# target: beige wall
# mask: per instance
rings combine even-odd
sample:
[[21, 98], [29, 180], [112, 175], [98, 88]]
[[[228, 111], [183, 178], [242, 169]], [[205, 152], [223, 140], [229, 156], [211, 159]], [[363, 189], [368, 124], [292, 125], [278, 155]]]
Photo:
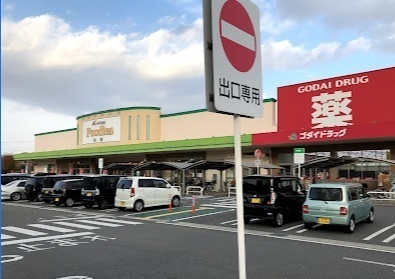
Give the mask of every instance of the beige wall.
[[[205, 111], [201, 112], [188, 112], [161, 117], [161, 113], [159, 109], [145, 108], [139, 108], [135, 108], [104, 111], [81, 117], [77, 121], [77, 130], [66, 131], [62, 131], [39, 135], [35, 136], [35, 152], [72, 149], [132, 144], [202, 138], [230, 136], [234, 134], [233, 120], [233, 116], [209, 112]], [[103, 118], [120, 117], [120, 141], [99, 142], [95, 143], [83, 144], [83, 136], [86, 136], [86, 131], [83, 131], [84, 122], [103, 119]], [[254, 118], [256, 119], [244, 118], [241, 119], [241, 134], [249, 134], [276, 131], [276, 101], [263, 102], [263, 118]], [[149, 118], [150, 126], [149, 138], [147, 138], [147, 115]], [[137, 120], [140, 116], [140, 131], [138, 139], [138, 129]], [[129, 117], [131, 117], [131, 129], [129, 126]], [[231, 150], [229, 154], [234, 153]]]
[[[168, 141], [184, 139], [190, 139], [214, 137], [228, 136], [233, 135], [234, 131], [233, 124], [233, 116], [204, 111], [204, 112], [191, 113], [182, 115], [178, 115], [166, 117], [162, 117], [161, 141]], [[272, 102], [265, 102], [263, 106], [263, 118], [254, 118], [256, 119], [244, 118], [241, 119], [241, 134], [249, 134], [267, 132], [274, 132], [277, 128], [275, 121], [276, 109], [276, 102], [270, 101]]]
[[43, 134], [35, 136], [35, 152], [60, 150], [73, 149], [77, 147], [76, 143], [77, 135], [77, 130], [69, 130], [67, 131], [62, 131], [54, 133]]
[[[151, 142], [156, 142], [160, 141], [160, 128], [161, 124], [160, 117], [160, 110], [145, 109], [141, 109], [119, 110], [120, 111], [103, 112], [85, 117], [79, 118], [77, 121], [79, 132], [78, 148], [82, 148], [104, 146], [108, 146], [132, 144]], [[87, 121], [99, 120], [104, 118], [108, 118], [111, 117], [120, 117], [121, 124], [120, 128], [121, 130], [120, 141], [103, 142], [83, 144], [83, 136], [86, 135], [86, 131], [83, 131], [83, 123]], [[147, 127], [147, 116], [149, 119], [149, 124]], [[138, 126], [138, 118], [140, 123]]]

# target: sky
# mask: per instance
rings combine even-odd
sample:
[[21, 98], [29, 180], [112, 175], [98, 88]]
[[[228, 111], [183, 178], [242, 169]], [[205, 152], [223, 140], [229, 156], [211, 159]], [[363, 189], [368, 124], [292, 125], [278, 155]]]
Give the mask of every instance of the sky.
[[[206, 108], [205, 97], [202, 0], [6, 0], [1, 2], [1, 153], [13, 154], [34, 151], [34, 134], [76, 128], [76, 118], [81, 115], [111, 109], [139, 106], [160, 106], [162, 114], [174, 113]], [[395, 66], [395, 0], [291, 0], [252, 0], [260, 9], [263, 97], [277, 99], [277, 87]]]

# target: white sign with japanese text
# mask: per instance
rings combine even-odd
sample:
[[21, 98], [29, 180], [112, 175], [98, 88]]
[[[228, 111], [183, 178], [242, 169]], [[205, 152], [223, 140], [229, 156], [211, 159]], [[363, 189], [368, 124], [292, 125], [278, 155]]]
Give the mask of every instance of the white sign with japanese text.
[[[215, 110], [214, 112], [219, 112], [249, 117], [262, 117], [263, 113], [262, 94], [262, 80], [260, 36], [259, 9], [255, 4], [248, 0], [241, 0], [237, 1], [231, 0], [211, 0], [211, 13], [212, 53], [212, 81], [213, 99]], [[210, 107], [208, 105], [208, 110], [213, 111]]]
[[85, 144], [120, 141], [121, 137], [121, 121], [120, 117], [111, 117], [107, 118], [102, 118], [83, 122], [82, 133], [82, 143]]

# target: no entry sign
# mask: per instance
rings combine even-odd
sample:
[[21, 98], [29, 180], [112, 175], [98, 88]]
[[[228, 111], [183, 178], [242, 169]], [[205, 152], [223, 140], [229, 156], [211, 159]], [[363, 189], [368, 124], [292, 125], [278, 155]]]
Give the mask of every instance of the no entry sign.
[[250, 17], [247, 11], [241, 3], [237, 1], [226, 1], [222, 7], [220, 14], [219, 25], [221, 41], [224, 51], [229, 61], [235, 69], [241, 72], [247, 72], [251, 69], [255, 62], [256, 54], [256, 40], [254, 27]]
[[262, 82], [261, 59], [260, 43], [259, 10], [255, 4], [248, 0], [204, 0], [205, 7], [204, 12], [206, 79], [206, 89], [207, 109], [210, 111], [249, 117], [262, 117], [263, 112], [262, 105]]

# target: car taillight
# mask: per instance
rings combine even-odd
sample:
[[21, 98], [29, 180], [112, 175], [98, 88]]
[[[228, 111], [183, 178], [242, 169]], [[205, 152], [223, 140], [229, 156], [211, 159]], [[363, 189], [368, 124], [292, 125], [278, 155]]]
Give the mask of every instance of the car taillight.
[[135, 195], [135, 188], [131, 188], [130, 195], [130, 197], [134, 197]]
[[308, 205], [303, 205], [303, 213], [308, 213], [309, 212]]
[[347, 215], [348, 211], [346, 207], [340, 207], [340, 215]]
[[267, 204], [274, 204], [276, 200], [276, 193], [272, 192], [271, 191], [270, 197], [270, 201], [267, 202]]

